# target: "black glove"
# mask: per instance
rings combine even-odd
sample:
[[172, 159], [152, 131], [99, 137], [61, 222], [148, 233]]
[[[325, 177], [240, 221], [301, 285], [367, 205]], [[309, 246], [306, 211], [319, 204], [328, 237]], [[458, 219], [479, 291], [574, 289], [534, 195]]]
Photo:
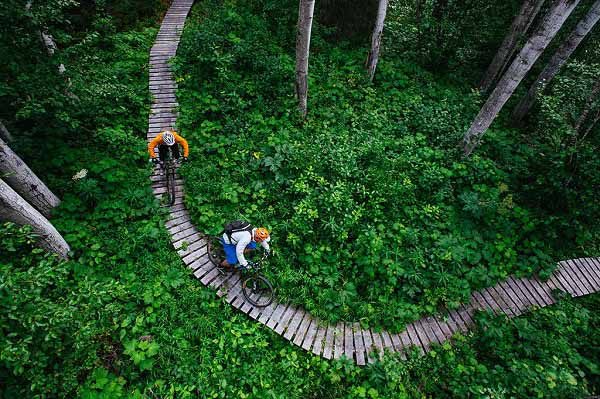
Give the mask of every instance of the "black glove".
[[268, 256], [270, 256], [272, 252], [271, 253], [271, 249], [265, 249], [265, 254]]
[[254, 262], [250, 261], [249, 260], [246, 266], [246, 269], [250, 270], [256, 267], [258, 265]]
[[183, 157], [183, 162], [188, 162], [188, 157]]
[[155, 164], [155, 165], [160, 163], [160, 159], [156, 158], [152, 158], [151, 161], [151, 162]]

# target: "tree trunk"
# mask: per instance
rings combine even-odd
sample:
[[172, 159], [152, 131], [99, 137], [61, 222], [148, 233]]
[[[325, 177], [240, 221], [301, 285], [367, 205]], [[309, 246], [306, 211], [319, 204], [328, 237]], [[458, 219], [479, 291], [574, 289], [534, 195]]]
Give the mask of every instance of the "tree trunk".
[[0, 139], [2, 139], [9, 142], [13, 140], [13, 139], [12, 135], [1, 121], [0, 122]]
[[519, 38], [524, 35], [535, 18], [545, 0], [525, 0], [518, 14], [513, 21], [510, 27], [509, 32], [504, 39], [498, 51], [495, 55], [484, 76], [480, 84], [480, 89], [485, 92], [489, 90], [492, 85], [514, 54]]
[[576, 138], [580, 132], [582, 127], [590, 112], [595, 101], [600, 95], [600, 77], [596, 82], [594, 86], [590, 95], [587, 100], [583, 110], [574, 127], [576, 134], [573, 138]]
[[[41, 30], [38, 30], [37, 32], [44, 47], [49, 57], [53, 56], [57, 48], [56, 42], [54, 40], [53, 36], [49, 33], [45, 27]], [[32, 6], [33, 2], [32, 0], [27, 0], [25, 7], [27, 11], [30, 11]], [[66, 67], [61, 63], [58, 67], [59, 74], [63, 74], [66, 70]]]
[[371, 45], [371, 50], [369, 54], [367, 66], [369, 79], [371, 81], [373, 80], [377, 65], [379, 56], [381, 41], [388, 4], [388, 0], [380, 0], [378, 10], [377, 17], [375, 25], [372, 36]]
[[564, 22], [581, 0], [556, 0], [550, 9], [539, 27], [528, 40], [507, 71], [502, 77], [482, 108], [463, 138], [463, 148], [465, 156], [469, 155], [478, 144], [481, 138], [524, 77], [556, 34]]
[[298, 28], [296, 46], [296, 92], [299, 102], [299, 110], [304, 119], [307, 114], [308, 72], [309, 54], [311, 32], [315, 0], [300, 0], [299, 5]]
[[536, 100], [538, 92], [542, 91], [553, 79], [584, 38], [591, 30], [600, 18], [600, 0], [597, 0], [571, 33], [561, 45], [532, 85], [528, 92], [515, 108], [512, 116], [515, 121], [520, 121], [529, 111]]
[[60, 204], [60, 201], [36, 175], [31, 170], [22, 160], [17, 154], [12, 151], [4, 141], [0, 139], [0, 177], [3, 179], [27, 201], [46, 217], [49, 217], [53, 208]]
[[28, 203], [20, 196], [4, 181], [0, 178], [0, 220], [12, 222], [21, 225], [31, 225], [36, 233], [40, 236], [40, 245], [47, 250], [57, 253], [61, 257], [66, 259], [70, 249], [69, 246], [57, 230], [52, 226], [48, 220]]

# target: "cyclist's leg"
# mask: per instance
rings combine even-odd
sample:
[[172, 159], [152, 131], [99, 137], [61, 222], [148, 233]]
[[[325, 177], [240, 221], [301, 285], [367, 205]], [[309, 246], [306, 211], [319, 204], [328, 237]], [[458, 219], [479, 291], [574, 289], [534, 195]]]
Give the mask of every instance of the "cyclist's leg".
[[251, 241], [246, 247], [244, 250], [244, 253], [249, 253], [257, 248], [257, 243], [255, 241]]
[[221, 239], [220, 241], [223, 246], [224, 251], [226, 256], [225, 258], [221, 263], [222, 266], [226, 268], [233, 268], [238, 262], [236, 251], [236, 246], [232, 244], [227, 244]]
[[165, 160], [166, 160], [167, 156], [168, 146], [162, 144], [158, 146], [159, 152], [159, 158], [161, 162]]
[[177, 159], [176, 160], [180, 158], [180, 155], [179, 144], [175, 143], [171, 148], [172, 148], [172, 153], [173, 159]]

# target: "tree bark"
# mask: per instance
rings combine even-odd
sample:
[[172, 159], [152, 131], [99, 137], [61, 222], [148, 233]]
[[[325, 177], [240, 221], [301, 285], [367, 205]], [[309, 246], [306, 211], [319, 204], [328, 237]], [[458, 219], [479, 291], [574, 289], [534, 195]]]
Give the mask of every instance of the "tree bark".
[[35, 209], [13, 190], [7, 183], [0, 179], [0, 220], [9, 221], [21, 225], [31, 225], [40, 238], [40, 246], [49, 251], [55, 252], [61, 257], [66, 259], [70, 248], [64, 239], [45, 217]]
[[298, 28], [296, 46], [296, 92], [298, 99], [300, 113], [304, 119], [307, 114], [308, 72], [310, 40], [315, 0], [300, 0], [299, 5]]
[[371, 81], [373, 80], [377, 65], [380, 51], [381, 41], [384, 25], [388, 4], [388, 0], [380, 0], [378, 10], [375, 26], [372, 34], [371, 45], [371, 50], [369, 53], [367, 67], [369, 79]]
[[495, 55], [484, 76], [480, 84], [481, 91], [488, 91], [494, 82], [511, 59], [515, 51], [519, 38], [524, 35], [535, 18], [545, 0], [525, 0], [518, 14], [513, 21], [510, 27], [509, 32], [504, 39], [498, 51]]
[[469, 155], [477, 145], [506, 102], [555, 35], [576, 6], [580, 0], [555, 0], [552, 6], [539, 27], [528, 40], [507, 71], [502, 77], [482, 108], [469, 129], [464, 136], [462, 145], [465, 156]]
[[0, 177], [3, 179], [27, 201], [46, 217], [50, 217], [52, 209], [60, 204], [60, 200], [47, 187], [22, 160], [17, 154], [12, 151], [4, 141], [0, 139]]
[[600, 0], [597, 0], [571, 33], [561, 45], [532, 85], [526, 95], [518, 104], [513, 112], [513, 119], [518, 122], [527, 114], [536, 100], [538, 93], [542, 91], [553, 79], [584, 38], [591, 30], [600, 18]]
[[12, 135], [1, 121], [0, 122], [0, 139], [2, 139], [9, 142], [13, 140], [13, 139]]

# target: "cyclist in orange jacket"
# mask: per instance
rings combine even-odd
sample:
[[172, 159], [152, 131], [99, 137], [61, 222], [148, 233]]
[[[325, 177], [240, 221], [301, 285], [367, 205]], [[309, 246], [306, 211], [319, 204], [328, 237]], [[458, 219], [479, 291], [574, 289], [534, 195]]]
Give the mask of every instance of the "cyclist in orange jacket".
[[[179, 159], [180, 156], [179, 145], [183, 146], [183, 160], [186, 161], [189, 155], [189, 147], [188, 142], [175, 131], [171, 130], [169, 128], [165, 128], [148, 144], [148, 151], [152, 162], [157, 163], [161, 162], [166, 158], [168, 149], [171, 146], [173, 159]], [[155, 149], [158, 145], [159, 153], [158, 159], [156, 156]]]

